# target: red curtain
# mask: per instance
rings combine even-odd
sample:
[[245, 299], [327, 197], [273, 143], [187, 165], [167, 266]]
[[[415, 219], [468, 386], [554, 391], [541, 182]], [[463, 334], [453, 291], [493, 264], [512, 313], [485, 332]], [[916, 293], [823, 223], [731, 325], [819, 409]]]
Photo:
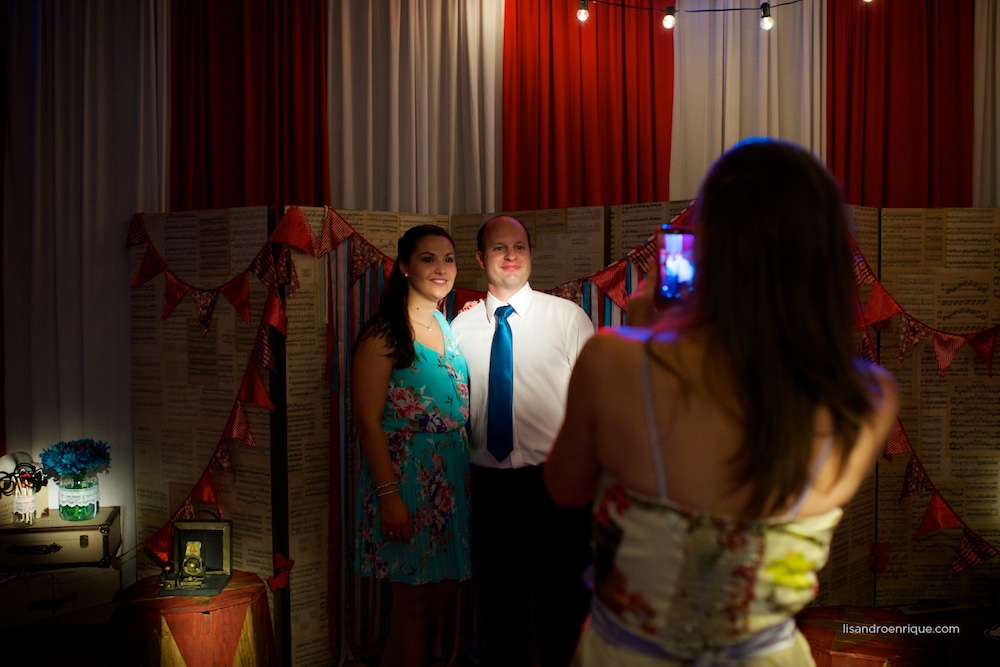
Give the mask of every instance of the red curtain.
[[844, 184], [846, 198], [851, 204], [875, 207], [970, 207], [972, 202], [973, 62], [973, 25], [975, 0], [864, 3], [857, 0], [830, 0], [828, 7], [828, 162], [836, 177]]
[[329, 181], [326, 120], [325, 0], [299, 0], [290, 3], [279, 0], [175, 0], [171, 6], [171, 65], [170, 210], [189, 210], [284, 203], [319, 205], [329, 203]]
[[503, 182], [502, 205], [505, 210], [557, 208], [587, 205], [609, 205], [668, 200], [674, 65], [672, 33], [661, 26], [662, 2], [635, 0], [626, 8], [590, 3], [590, 20], [581, 23], [576, 17], [577, 1], [519, 0], [505, 4], [503, 72]]

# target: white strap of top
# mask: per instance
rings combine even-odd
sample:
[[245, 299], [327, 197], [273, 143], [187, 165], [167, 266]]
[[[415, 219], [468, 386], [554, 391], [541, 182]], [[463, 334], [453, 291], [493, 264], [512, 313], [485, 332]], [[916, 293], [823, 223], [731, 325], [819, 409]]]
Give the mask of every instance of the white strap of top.
[[651, 453], [653, 460], [658, 492], [661, 499], [667, 499], [667, 488], [655, 419], [651, 389], [649, 350], [649, 343], [651, 335], [646, 340], [642, 357], [642, 373], [647, 429]]

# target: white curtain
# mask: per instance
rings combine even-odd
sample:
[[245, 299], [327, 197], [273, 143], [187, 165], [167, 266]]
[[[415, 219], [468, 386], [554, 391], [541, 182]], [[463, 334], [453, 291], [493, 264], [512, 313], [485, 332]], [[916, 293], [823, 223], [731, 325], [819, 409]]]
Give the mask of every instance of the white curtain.
[[[825, 157], [826, 0], [805, 0], [795, 4], [771, 7], [774, 26], [770, 31], [761, 30], [759, 11], [683, 12], [689, 5], [679, 3], [680, 13], [674, 30], [675, 72], [670, 194], [672, 200], [694, 198], [708, 168], [720, 154], [744, 137], [763, 135], [785, 139], [808, 148], [821, 158]], [[744, 0], [707, 0], [698, 4], [696, 9], [733, 9], [748, 6]]]
[[[122, 506], [125, 550], [135, 546], [131, 402], [129, 288], [131, 277], [125, 238], [130, 215], [140, 210], [165, 210], [167, 0], [77, 2], [14, 0], [4, 6], [8, 87], [6, 94], [10, 127], [4, 158], [3, 265], [6, 402], [8, 451], [30, 451], [37, 461], [40, 451], [58, 441], [89, 437], [109, 442], [112, 458], [110, 473], [101, 477], [101, 504]], [[125, 584], [135, 579], [134, 552], [126, 560]]]
[[1000, 106], [1000, 90], [997, 79], [1000, 74], [1000, 11], [997, 0], [977, 0], [975, 11], [974, 58], [973, 84], [974, 98], [973, 175], [973, 207], [1000, 207]]
[[475, 213], [500, 210], [503, 0], [396, 0], [392, 2], [358, 2], [354, 0], [328, 0], [328, 110], [332, 208], [396, 211], [433, 214]]

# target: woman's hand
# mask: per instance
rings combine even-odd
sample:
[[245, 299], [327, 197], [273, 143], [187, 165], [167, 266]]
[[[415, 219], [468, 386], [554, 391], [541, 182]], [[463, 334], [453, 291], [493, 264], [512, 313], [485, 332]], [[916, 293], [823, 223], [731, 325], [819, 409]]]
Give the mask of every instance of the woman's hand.
[[646, 326], [651, 325], [658, 315], [658, 305], [655, 299], [656, 286], [658, 282], [658, 270], [653, 270], [646, 278], [637, 285], [629, 295], [626, 309], [627, 317], [626, 323], [630, 326]]
[[412, 533], [409, 512], [399, 492], [397, 491], [380, 497], [380, 517], [382, 533], [391, 541], [408, 542]]

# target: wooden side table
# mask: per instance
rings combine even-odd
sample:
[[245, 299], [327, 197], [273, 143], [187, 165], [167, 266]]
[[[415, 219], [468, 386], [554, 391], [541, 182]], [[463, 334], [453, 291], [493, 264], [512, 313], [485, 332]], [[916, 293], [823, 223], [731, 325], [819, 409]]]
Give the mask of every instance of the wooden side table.
[[119, 619], [121, 649], [118, 664], [124, 665], [204, 667], [223, 667], [277, 665], [277, 661], [267, 594], [264, 584], [255, 573], [234, 570], [231, 580], [220, 594], [213, 596], [159, 596], [158, 577], [153, 576], [142, 579], [125, 591]]

